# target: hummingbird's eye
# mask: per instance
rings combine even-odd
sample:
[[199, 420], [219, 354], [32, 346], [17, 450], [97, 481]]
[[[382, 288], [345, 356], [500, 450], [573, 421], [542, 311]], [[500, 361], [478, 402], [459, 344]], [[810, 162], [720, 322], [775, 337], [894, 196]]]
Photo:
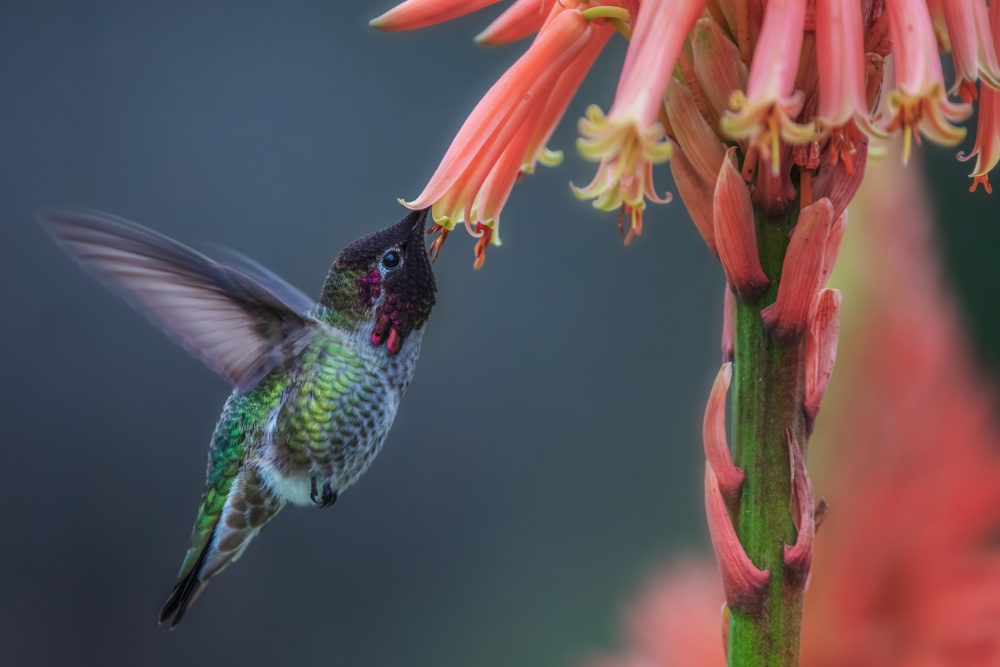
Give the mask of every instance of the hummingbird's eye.
[[383, 267], [390, 270], [399, 266], [401, 259], [400, 253], [394, 250], [386, 253], [381, 262]]

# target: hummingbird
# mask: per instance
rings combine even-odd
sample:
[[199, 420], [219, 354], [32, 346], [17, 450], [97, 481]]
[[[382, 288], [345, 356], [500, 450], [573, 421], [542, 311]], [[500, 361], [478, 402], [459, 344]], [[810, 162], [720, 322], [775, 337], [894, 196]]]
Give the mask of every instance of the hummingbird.
[[61, 248], [85, 270], [164, 331], [173, 340], [225, 378], [233, 387], [211, 439], [205, 490], [178, 578], [158, 618], [175, 628], [209, 580], [242, 555], [253, 538], [287, 504], [327, 508], [367, 469], [386, 439], [403, 394], [412, 379], [427, 319], [435, 302], [436, 283], [423, 239], [428, 209], [410, 212], [400, 223], [365, 236], [343, 249], [330, 268], [318, 303], [259, 264], [236, 253], [215, 260], [141, 225], [100, 212], [66, 209], [39, 213], [41, 224]]

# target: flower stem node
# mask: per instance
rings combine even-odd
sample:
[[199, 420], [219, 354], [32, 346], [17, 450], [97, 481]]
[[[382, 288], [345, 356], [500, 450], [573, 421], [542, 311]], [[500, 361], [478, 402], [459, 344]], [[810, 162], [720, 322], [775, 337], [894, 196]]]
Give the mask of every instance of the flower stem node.
[[739, 611], [752, 612], [760, 608], [770, 577], [770, 571], [757, 569], [748, 557], [737, 536], [720, 491], [717, 478], [710, 465], [706, 465], [705, 482], [706, 511], [711, 539], [719, 566], [726, 600], [730, 609]]
[[803, 334], [808, 326], [810, 313], [824, 278], [824, 258], [833, 220], [833, 207], [829, 199], [823, 198], [802, 209], [792, 235], [782, 267], [782, 278], [775, 303], [762, 310], [761, 315], [765, 327], [778, 339], [791, 340]]
[[758, 298], [770, 283], [761, 267], [758, 254], [753, 207], [747, 185], [734, 165], [735, 149], [731, 148], [727, 159], [723, 160], [718, 175], [713, 198], [714, 210], [714, 237], [720, 260], [731, 288], [744, 301], [752, 301]]

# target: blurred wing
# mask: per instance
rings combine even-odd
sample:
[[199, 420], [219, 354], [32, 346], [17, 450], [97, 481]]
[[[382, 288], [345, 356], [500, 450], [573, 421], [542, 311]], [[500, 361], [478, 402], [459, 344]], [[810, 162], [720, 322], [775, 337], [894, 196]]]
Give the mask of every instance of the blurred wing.
[[107, 287], [118, 294], [188, 351], [226, 378], [240, 393], [250, 389], [265, 375], [295, 352], [296, 345], [312, 326], [312, 321], [258, 282], [231, 267], [224, 266], [162, 235], [131, 222], [102, 213], [79, 210], [45, 211], [39, 215], [42, 225], [62, 249]]
[[206, 250], [213, 260], [242, 274], [253, 279], [298, 313], [305, 314], [317, 306], [314, 300], [298, 288], [286, 281], [269, 269], [250, 258], [230, 248], [219, 245], [212, 244]]

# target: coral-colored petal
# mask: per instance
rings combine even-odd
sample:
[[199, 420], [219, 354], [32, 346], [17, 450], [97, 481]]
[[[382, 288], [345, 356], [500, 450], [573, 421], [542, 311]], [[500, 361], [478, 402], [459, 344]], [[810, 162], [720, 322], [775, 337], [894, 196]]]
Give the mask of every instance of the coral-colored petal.
[[407, 0], [382, 15], [370, 21], [370, 25], [380, 30], [392, 31], [417, 29], [450, 20], [493, 4], [499, 0]]
[[519, 40], [539, 30], [545, 22], [546, 18], [556, 0], [517, 0], [475, 38], [476, 42], [485, 45], [499, 45]]
[[440, 199], [459, 179], [477, 157], [484, 146], [507, 122], [518, 106], [523, 106], [530, 91], [534, 88], [537, 95], [551, 92], [551, 88], [542, 91], [536, 84], [548, 74], [558, 76], [561, 67], [566, 64], [568, 54], [574, 57], [584, 45], [576, 43], [588, 34], [589, 24], [577, 11], [562, 13], [565, 18], [552, 23], [546, 30], [542, 31], [528, 50], [490, 89], [462, 126], [434, 174], [421, 194], [405, 205], [415, 209], [425, 208]]
[[546, 159], [546, 146], [552, 134], [564, 115], [569, 104], [614, 31], [612, 25], [601, 25], [591, 22], [591, 31], [588, 44], [584, 49], [562, 73], [554, 87], [526, 151], [522, 168], [523, 173], [532, 173], [537, 162], [549, 165], [554, 164], [550, 156], [557, 155], [561, 161], [561, 153], [549, 154], [550, 158]]

